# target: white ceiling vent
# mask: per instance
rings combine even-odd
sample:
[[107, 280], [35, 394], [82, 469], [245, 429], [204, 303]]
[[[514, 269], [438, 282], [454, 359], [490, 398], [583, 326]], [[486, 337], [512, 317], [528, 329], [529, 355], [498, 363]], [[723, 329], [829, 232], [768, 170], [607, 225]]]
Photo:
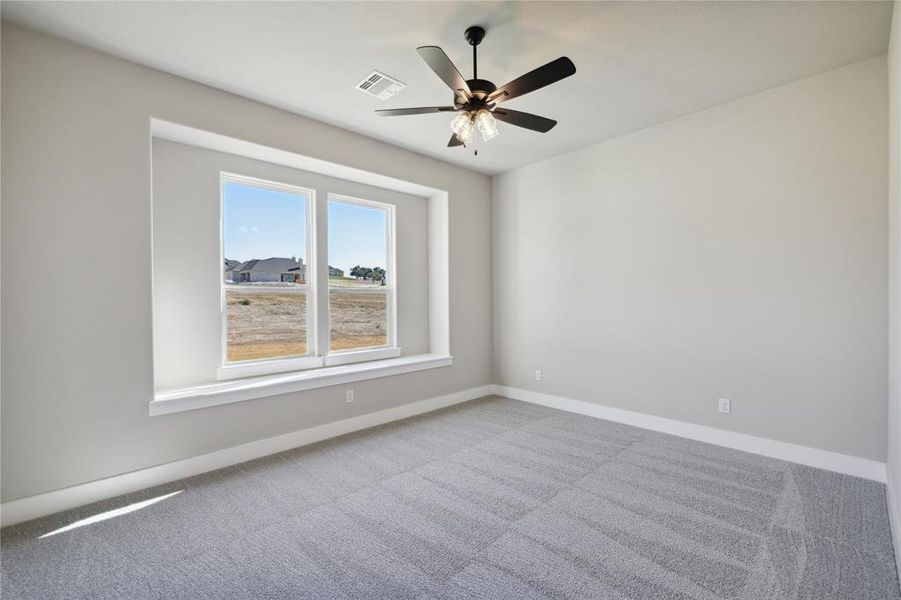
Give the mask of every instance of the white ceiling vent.
[[389, 76], [377, 71], [372, 71], [370, 75], [357, 84], [357, 89], [382, 100], [386, 100], [404, 88], [405, 84]]

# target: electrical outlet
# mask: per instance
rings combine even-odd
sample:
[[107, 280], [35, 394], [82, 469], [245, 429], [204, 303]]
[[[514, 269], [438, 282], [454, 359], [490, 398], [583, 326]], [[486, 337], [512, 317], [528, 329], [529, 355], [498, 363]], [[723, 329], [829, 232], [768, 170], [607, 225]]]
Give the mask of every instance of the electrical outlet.
[[540, 382], [542, 379], [542, 373], [540, 369], [539, 369], [535, 371], [535, 381]]
[[731, 414], [731, 400], [724, 398], [719, 398], [718, 404], [719, 412], [726, 414]]
[[346, 391], [346, 402], [349, 403], [353, 403], [354, 401], [354, 391], [355, 390], [351, 389]]

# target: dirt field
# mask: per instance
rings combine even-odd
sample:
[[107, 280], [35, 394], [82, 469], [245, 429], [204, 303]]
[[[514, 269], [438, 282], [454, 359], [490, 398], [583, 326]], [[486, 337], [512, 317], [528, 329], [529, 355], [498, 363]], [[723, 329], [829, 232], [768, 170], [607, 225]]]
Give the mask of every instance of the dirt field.
[[386, 296], [382, 294], [355, 294], [347, 292], [330, 292], [330, 350], [340, 350], [354, 348], [381, 346], [387, 344], [386, 319]]
[[302, 355], [306, 353], [306, 297], [301, 294], [255, 294], [232, 292], [227, 295], [228, 334], [227, 339], [227, 360], [233, 361]]
[[[228, 332], [227, 347], [227, 360], [234, 361], [295, 356], [306, 354], [306, 298], [303, 294], [253, 293], [229, 292], [227, 304]], [[330, 296], [331, 338], [330, 348], [334, 350], [380, 346], [387, 344], [386, 329], [386, 309], [385, 296], [381, 294], [354, 294], [346, 292], [332, 292]]]

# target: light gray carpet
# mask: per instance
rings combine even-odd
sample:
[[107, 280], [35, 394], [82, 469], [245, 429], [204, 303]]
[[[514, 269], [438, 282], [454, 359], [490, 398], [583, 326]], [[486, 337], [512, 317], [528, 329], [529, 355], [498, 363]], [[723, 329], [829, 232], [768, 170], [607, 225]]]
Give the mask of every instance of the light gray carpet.
[[[712, 599], [716, 598], [897, 599], [899, 595], [883, 485], [867, 481], [510, 400], [489, 398], [8, 528], [2, 531], [2, 598], [104, 598], [597, 598]], [[179, 490], [179, 494], [131, 513], [40, 539], [41, 535], [86, 517]]]

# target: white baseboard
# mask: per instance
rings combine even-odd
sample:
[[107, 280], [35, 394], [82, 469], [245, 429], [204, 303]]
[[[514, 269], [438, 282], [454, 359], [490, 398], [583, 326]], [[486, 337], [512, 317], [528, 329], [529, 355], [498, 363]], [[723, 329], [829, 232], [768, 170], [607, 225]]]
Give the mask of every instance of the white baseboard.
[[761, 455], [885, 483], [886, 479], [885, 463], [833, 452], [754, 436], [652, 415], [517, 388], [495, 385], [493, 389], [496, 395], [616, 422]]
[[[680, 421], [527, 390], [496, 385], [487, 385], [322, 425], [128, 473], [0, 504], [0, 526], [6, 526], [82, 505], [240, 463], [257, 458], [438, 409], [492, 394], [629, 425], [877, 481], [885, 483], [887, 479], [885, 463]], [[897, 548], [901, 548], [901, 508], [891, 486], [887, 485], [887, 498], [893, 535]], [[901, 551], [897, 555], [901, 572]]]
[[887, 468], [886, 471], [887, 479], [886, 483], [887, 491], [886, 496], [891, 530], [895, 552], [895, 557], [898, 575], [901, 576], [901, 505], [898, 503], [900, 499], [895, 492], [894, 482], [891, 469]]
[[492, 394], [493, 387], [488, 385], [416, 402], [306, 429], [136, 471], [4, 503], [0, 507], [0, 526], [10, 525], [97, 501], [225, 467], [390, 422], [421, 414]]

